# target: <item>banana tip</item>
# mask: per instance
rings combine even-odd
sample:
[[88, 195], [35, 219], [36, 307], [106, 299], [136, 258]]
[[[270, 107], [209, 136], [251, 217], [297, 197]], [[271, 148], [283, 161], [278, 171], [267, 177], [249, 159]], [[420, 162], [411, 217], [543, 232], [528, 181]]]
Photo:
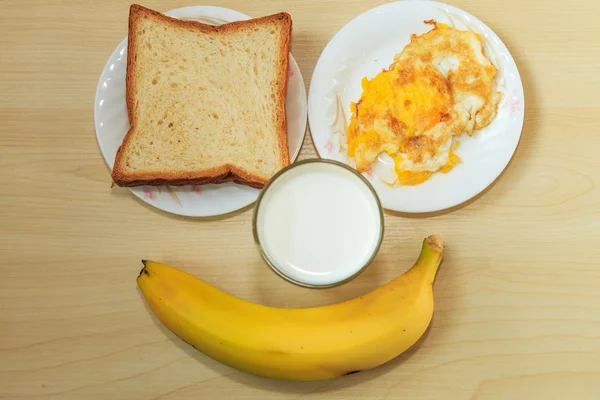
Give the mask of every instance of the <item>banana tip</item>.
[[149, 275], [149, 274], [146, 268], [147, 260], [143, 259], [144, 260], [141, 260], [143, 265], [144, 265], [142, 269], [141, 269], [139, 273], [138, 278], [142, 276], [141, 275], [145, 273], [145, 274]]

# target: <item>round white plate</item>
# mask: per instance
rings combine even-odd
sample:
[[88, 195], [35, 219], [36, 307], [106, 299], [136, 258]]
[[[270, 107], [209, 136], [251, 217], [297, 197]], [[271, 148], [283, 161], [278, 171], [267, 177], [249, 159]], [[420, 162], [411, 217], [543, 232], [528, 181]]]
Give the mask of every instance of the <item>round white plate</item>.
[[523, 87], [517, 67], [509, 51], [496, 34], [476, 17], [453, 6], [432, 1], [406, 0], [383, 5], [370, 10], [352, 20], [337, 33], [325, 48], [315, 68], [309, 92], [309, 123], [313, 140], [320, 156], [352, 164], [345, 151], [345, 133], [350, 114], [350, 102], [358, 100], [362, 93], [361, 80], [364, 76], [371, 78], [392, 63], [394, 55], [400, 52], [409, 43], [411, 34], [423, 34], [432, 28], [423, 21], [432, 19], [460, 29], [469, 29], [482, 35], [486, 54], [498, 70], [498, 87], [503, 93], [503, 99], [499, 105], [497, 116], [489, 126], [476, 132], [472, 137], [459, 137], [460, 145], [456, 152], [463, 162], [446, 174], [436, 172], [428, 181], [416, 186], [390, 187], [380, 179], [396, 178], [382, 177], [381, 171], [391, 171], [389, 166], [385, 167], [385, 157], [381, 157], [365, 175], [374, 186], [385, 208], [402, 212], [430, 212], [449, 208], [467, 201], [482, 191], [499, 176], [510, 160], [520, 139], [524, 118], [524, 98]]
[[[256, 201], [260, 190], [233, 183], [226, 183], [221, 185], [184, 186], [180, 187], [170, 186], [157, 187], [145, 186], [130, 188], [134, 195], [152, 206], [171, 213], [187, 216], [214, 216], [236, 211]], [[97, 87], [94, 108], [95, 130], [100, 149], [108, 165], [112, 169], [116, 152], [129, 128], [129, 124], [125, 99], [125, 80], [127, 57], [127, 37], [116, 48], [108, 60], [103, 70]], [[307, 98], [303, 79], [300, 70], [293, 57], [290, 54], [286, 108], [289, 154], [292, 162], [297, 158], [304, 138], [307, 122]], [[205, 23], [217, 25], [233, 21], [251, 19], [248, 15], [225, 8], [209, 6], [190, 6], [169, 11], [164, 14], [177, 18], [198, 20]]]

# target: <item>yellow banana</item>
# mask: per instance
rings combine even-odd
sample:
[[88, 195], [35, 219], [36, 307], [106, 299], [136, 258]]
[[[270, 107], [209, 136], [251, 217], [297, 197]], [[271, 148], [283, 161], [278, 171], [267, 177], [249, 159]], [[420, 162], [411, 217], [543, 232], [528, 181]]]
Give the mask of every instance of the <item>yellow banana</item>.
[[225, 364], [243, 371], [270, 378], [303, 381], [330, 379], [376, 367], [396, 357], [410, 347], [422, 336], [429, 324], [433, 313], [433, 300], [432, 285], [443, 255], [443, 241], [438, 235], [425, 238], [418, 261], [409, 271], [376, 290], [354, 299], [328, 306], [298, 309], [275, 308], [251, 303], [230, 295], [182, 271], [166, 265], [144, 260], [144, 266], [137, 280], [140, 289], [153, 312], [163, 324], [179, 337], [207, 355]]

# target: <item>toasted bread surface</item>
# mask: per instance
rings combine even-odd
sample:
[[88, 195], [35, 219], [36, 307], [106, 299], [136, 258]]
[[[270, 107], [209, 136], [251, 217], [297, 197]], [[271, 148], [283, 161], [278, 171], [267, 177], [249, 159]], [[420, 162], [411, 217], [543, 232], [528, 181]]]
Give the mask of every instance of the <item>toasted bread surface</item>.
[[195, 21], [179, 20], [134, 4], [130, 10], [126, 84], [126, 96], [130, 127], [116, 155], [112, 176], [118, 186], [207, 184], [231, 181], [260, 188], [280, 169], [289, 164], [285, 108], [291, 24], [291, 18], [286, 12], [246, 21], [234, 22], [216, 27]]

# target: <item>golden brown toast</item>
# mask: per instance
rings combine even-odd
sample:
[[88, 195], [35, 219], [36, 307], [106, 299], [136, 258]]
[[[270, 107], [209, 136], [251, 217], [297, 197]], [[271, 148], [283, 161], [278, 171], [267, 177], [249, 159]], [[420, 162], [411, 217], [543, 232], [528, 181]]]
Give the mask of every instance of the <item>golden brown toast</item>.
[[288, 13], [282, 13], [245, 21], [234, 22], [215, 27], [195, 21], [179, 20], [137, 5], [132, 5], [130, 11], [126, 84], [126, 97], [130, 128], [117, 152], [112, 175], [114, 182], [120, 186], [205, 184], [231, 181], [260, 188], [278, 171], [289, 164], [285, 107], [290, 40], [292, 21]]

